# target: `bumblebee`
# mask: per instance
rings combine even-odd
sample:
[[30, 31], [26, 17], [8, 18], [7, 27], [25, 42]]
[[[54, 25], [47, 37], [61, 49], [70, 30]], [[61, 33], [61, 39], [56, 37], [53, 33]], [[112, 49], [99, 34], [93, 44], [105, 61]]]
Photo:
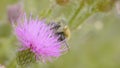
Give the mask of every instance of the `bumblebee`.
[[67, 42], [69, 40], [71, 35], [69, 27], [66, 25], [62, 25], [64, 24], [60, 22], [56, 23], [54, 22], [52, 22], [48, 24], [51, 28], [51, 30], [53, 30], [55, 34], [55, 35], [59, 37], [58, 40], [59, 41], [63, 41], [68, 49], [69, 49], [69, 46]]

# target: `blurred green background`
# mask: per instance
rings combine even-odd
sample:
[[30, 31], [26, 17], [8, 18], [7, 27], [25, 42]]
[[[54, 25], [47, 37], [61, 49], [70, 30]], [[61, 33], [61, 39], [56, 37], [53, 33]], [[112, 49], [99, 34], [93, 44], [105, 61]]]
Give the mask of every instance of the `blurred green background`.
[[[114, 5], [114, 7], [111, 10], [103, 12], [100, 11], [100, 12], [97, 11], [87, 16], [87, 13], [91, 13], [92, 11], [93, 10], [88, 10], [88, 8], [91, 8], [91, 4], [90, 2], [85, 4], [85, 5], [82, 9], [79, 7], [84, 6], [81, 4], [82, 0], [71, 0], [67, 3], [63, 4], [56, 3], [56, 0], [21, 0], [22, 4], [23, 3], [25, 11], [29, 14], [32, 13], [34, 17], [35, 16], [39, 16], [47, 19], [48, 20], [56, 20], [60, 18], [65, 20], [66, 24], [68, 24], [71, 30], [71, 38], [68, 42], [70, 46], [70, 51], [66, 54], [62, 56], [53, 62], [44, 64], [42, 63], [38, 63], [31, 66], [31, 68], [120, 68], [120, 15], [118, 15]], [[17, 68], [17, 65], [15, 61], [14, 61], [16, 57], [16, 53], [18, 48], [17, 46], [18, 44], [11, 25], [9, 21], [8, 22], [7, 11], [7, 6], [18, 2], [18, 0], [0, 0], [1, 1], [0, 4], [0, 64], [5, 66], [7, 68]], [[93, 2], [97, 1], [98, 0], [93, 0]], [[104, 5], [107, 6], [107, 4]], [[87, 0], [90, 1], [92, 0]], [[73, 23], [68, 23], [71, 22]], [[52, 9], [51, 7], [52, 5]]]

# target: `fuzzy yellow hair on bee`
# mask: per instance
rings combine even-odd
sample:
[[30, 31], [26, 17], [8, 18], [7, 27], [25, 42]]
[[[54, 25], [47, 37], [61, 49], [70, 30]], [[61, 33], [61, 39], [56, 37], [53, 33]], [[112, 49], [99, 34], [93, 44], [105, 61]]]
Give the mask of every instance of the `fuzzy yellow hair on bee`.
[[71, 33], [69, 28], [66, 24], [64, 28], [63, 29], [63, 30], [65, 37], [69, 40], [71, 36]]

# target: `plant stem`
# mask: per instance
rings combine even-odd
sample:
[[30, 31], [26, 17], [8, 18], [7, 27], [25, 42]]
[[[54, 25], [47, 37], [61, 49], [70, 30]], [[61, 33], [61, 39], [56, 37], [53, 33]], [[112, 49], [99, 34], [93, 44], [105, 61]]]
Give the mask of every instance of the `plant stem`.
[[75, 27], [72, 28], [75, 29], [79, 28], [80, 25], [87, 19], [92, 15], [94, 14], [92, 13], [86, 13], [86, 14], [83, 18], [78, 21], [80, 22], [76, 24]]
[[16, 67], [16, 63], [15, 65], [16, 61], [16, 58], [14, 58], [7, 66], [6, 68], [12, 68]]
[[84, 6], [84, 2], [82, 1], [81, 0], [79, 7], [78, 8], [74, 13], [68, 22], [69, 22], [70, 28], [72, 26], [73, 22], [83, 7]]

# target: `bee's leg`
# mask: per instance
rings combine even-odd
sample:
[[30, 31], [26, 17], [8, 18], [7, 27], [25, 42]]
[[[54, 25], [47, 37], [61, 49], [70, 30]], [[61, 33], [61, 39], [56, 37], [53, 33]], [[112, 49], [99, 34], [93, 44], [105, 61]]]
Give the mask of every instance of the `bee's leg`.
[[70, 48], [68, 43], [67, 42], [66, 38], [64, 42], [65, 42], [65, 44], [66, 48], [67, 46], [68, 52]]

